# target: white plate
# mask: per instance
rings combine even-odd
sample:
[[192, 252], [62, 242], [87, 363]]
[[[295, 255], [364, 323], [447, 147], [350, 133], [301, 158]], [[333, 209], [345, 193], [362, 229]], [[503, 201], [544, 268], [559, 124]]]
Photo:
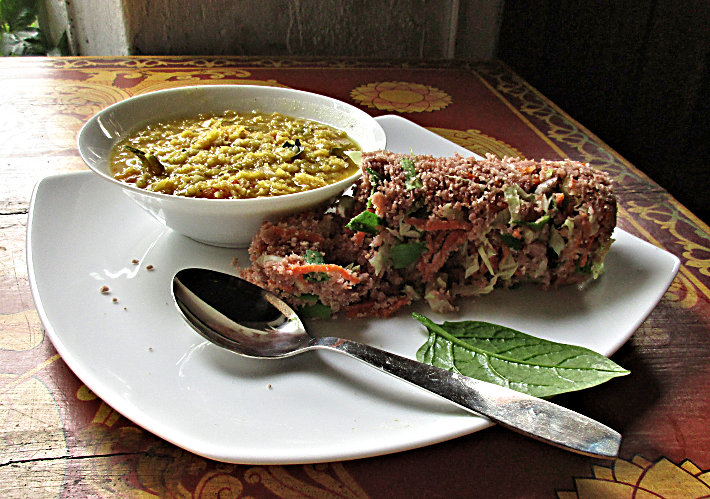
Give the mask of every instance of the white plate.
[[[339, 354], [311, 353], [279, 361], [258, 361], [240, 357], [207, 343], [182, 320], [169, 295], [172, 275], [183, 267], [200, 266], [229, 271], [234, 256], [247, 263], [245, 251], [206, 246], [166, 229], [123, 195], [90, 172], [48, 177], [37, 184], [31, 204], [27, 239], [30, 282], [36, 305], [47, 333], [67, 364], [90, 389], [124, 416], [157, 435], [196, 454], [226, 462], [277, 464], [317, 462], [359, 458], [415, 448], [475, 432], [491, 424], [438, 398]], [[456, 317], [501, 323], [541, 337], [585, 346], [608, 356], [624, 343], [658, 302], [678, 270], [678, 258], [618, 229], [607, 262], [607, 274], [583, 291], [571, 287], [543, 293], [534, 287], [492, 293], [466, 305]], [[322, 322], [309, 325], [312, 332], [353, 338], [412, 358], [427, 336], [423, 328], [406, 313], [388, 320]], [[466, 151], [397, 116], [381, 118], [392, 149], [408, 153], [411, 143], [417, 153], [449, 154]], [[111, 289], [107, 296], [98, 291], [104, 284]]]

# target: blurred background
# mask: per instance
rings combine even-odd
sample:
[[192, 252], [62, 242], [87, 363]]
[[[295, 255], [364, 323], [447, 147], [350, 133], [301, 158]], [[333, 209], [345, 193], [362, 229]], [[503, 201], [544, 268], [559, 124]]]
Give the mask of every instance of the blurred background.
[[710, 90], [710, 3], [706, 0], [618, 0], [607, 2], [589, 2], [566, 0], [339, 0], [203, 0], [199, 1], [163, 0], [0, 0], [3, 31], [3, 55], [43, 54], [60, 55], [212, 55], [352, 57], [405, 60], [438, 59], [472, 61], [498, 58], [676, 197], [705, 222], [710, 222], [710, 165], [708, 161]]

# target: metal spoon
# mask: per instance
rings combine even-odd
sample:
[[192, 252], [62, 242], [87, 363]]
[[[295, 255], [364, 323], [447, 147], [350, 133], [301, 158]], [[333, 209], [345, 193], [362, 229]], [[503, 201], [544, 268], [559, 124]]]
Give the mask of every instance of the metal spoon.
[[177, 306], [189, 324], [206, 339], [226, 349], [243, 356], [264, 359], [283, 358], [316, 349], [321, 349], [345, 353], [378, 369], [427, 390], [479, 415], [485, 416], [504, 426], [547, 443], [581, 454], [605, 458], [617, 457], [621, 439], [619, 433], [587, 417], [542, 399], [536, 398], [504, 387], [470, 378], [406, 358], [366, 345], [345, 339], [330, 337], [315, 338], [309, 335], [296, 313], [285, 303], [274, 295], [246, 281], [232, 275], [205, 269], [191, 268], [179, 271], [174, 277], [172, 290]]

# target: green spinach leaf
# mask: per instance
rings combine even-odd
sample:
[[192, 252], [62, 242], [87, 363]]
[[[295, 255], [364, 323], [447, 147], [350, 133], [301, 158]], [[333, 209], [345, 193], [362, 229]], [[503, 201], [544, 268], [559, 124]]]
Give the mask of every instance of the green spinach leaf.
[[395, 245], [391, 248], [390, 252], [393, 268], [398, 269], [403, 269], [408, 267], [413, 263], [417, 261], [421, 255], [426, 249], [426, 244], [417, 242], [411, 243], [403, 243]]
[[425, 316], [415, 313], [413, 317], [426, 326], [429, 332], [428, 341], [417, 351], [417, 359], [422, 362], [460, 373], [466, 376], [504, 386], [538, 397], [545, 397], [595, 386], [616, 377], [630, 373], [606, 357], [586, 348], [544, 340], [503, 326], [477, 321], [446, 322], [438, 325]]
[[373, 235], [377, 234], [377, 227], [384, 224], [384, 220], [373, 212], [365, 210], [350, 220], [346, 226], [349, 229], [355, 231], [361, 231]]

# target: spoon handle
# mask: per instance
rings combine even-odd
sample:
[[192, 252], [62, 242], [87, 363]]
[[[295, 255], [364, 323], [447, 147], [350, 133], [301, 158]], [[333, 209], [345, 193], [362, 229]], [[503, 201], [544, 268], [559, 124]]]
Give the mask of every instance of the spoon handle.
[[392, 375], [440, 396], [466, 409], [486, 417], [504, 426], [547, 443], [578, 453], [595, 457], [612, 458], [617, 457], [621, 439], [619, 433], [590, 418], [550, 402], [501, 386], [471, 378], [436, 367], [425, 364], [360, 343], [344, 339], [327, 337], [317, 339], [312, 347], [345, 353], [388, 374]]

